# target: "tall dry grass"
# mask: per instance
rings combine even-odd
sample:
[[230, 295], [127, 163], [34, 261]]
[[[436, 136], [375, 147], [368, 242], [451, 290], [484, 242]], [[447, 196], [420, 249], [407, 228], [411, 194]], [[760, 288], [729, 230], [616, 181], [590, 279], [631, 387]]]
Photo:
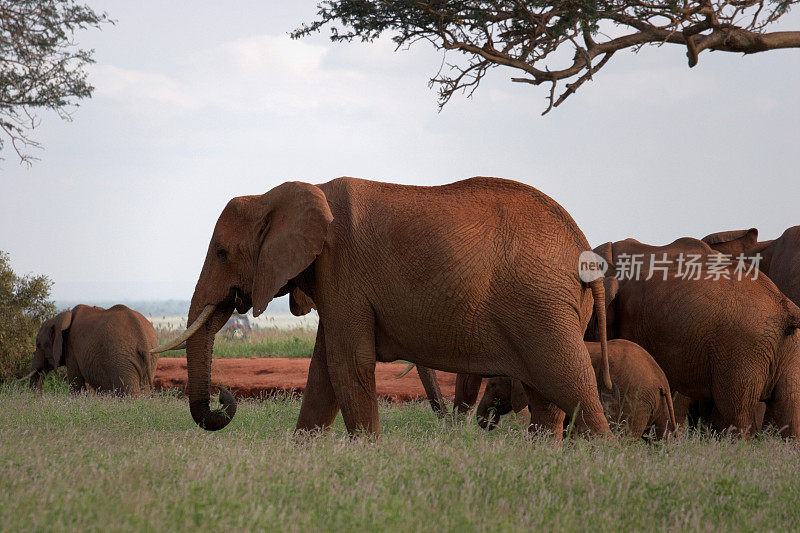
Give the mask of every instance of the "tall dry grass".
[[234, 422], [220, 433], [205, 433], [193, 425], [186, 402], [166, 395], [136, 399], [50, 393], [38, 397], [22, 389], [0, 388], [0, 483], [0, 529], [11, 531], [44, 530], [281, 530], [285, 531], [364, 530], [418, 531], [425, 530], [602, 530], [779, 531], [796, 529], [800, 512], [800, 459], [797, 445], [767, 435], [748, 442], [719, 439], [700, 432], [652, 446], [641, 442], [613, 444], [576, 437], [558, 448], [546, 440], [526, 438], [520, 427], [507, 419], [496, 432], [481, 431], [471, 420], [457, 425], [436, 419], [425, 404], [381, 405], [382, 438], [376, 442], [348, 439], [338, 418], [331, 435], [300, 443], [291, 437], [300, 403], [289, 399], [241, 403]]

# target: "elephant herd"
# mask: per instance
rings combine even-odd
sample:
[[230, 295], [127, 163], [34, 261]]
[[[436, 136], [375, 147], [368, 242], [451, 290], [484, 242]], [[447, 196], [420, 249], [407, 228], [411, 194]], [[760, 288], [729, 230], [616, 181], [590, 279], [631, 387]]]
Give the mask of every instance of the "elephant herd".
[[[380, 433], [375, 378], [376, 361], [406, 360], [416, 364], [435, 409], [444, 410], [433, 369], [457, 373], [456, 412], [474, 407], [483, 378], [490, 378], [477, 414], [482, 425], [490, 428], [504, 412], [529, 410], [531, 430], [546, 432], [560, 441], [568, 414], [577, 430], [612, 438], [608, 419], [621, 420], [635, 437], [653, 428], [661, 436], [676, 427], [672, 392], [704, 405], [715, 428], [750, 435], [763, 423], [776, 426], [785, 437], [800, 437], [800, 225], [774, 241], [758, 242], [756, 230], [713, 234], [702, 240], [682, 238], [667, 246], [649, 246], [631, 239], [602, 245], [593, 250], [571, 216], [551, 198], [526, 184], [494, 178], [474, 178], [436, 187], [407, 186], [342, 177], [320, 185], [289, 181], [261, 195], [232, 198], [218, 218], [189, 309], [187, 330], [176, 340], [157, 349], [152, 328], [120, 305], [106, 311], [80, 306], [45, 323], [38, 337], [32, 382], [40, 381], [42, 371], [65, 363], [71, 380], [93, 384], [108, 363], [120, 369], [118, 381], [101, 383], [100, 388], [119, 388], [123, 374], [132, 392], [152, 381], [155, 354], [186, 344], [190, 411], [197, 425], [210, 431], [224, 428], [235, 414], [236, 400], [220, 386], [220, 409], [210, 408], [213, 339], [234, 312], [261, 314], [273, 298], [289, 294], [291, 311], [298, 316], [317, 309], [319, 325], [296, 432], [327, 430], [340, 410], [349, 433]], [[104, 362], [81, 365], [78, 352], [107, 353]], [[104, 344], [111, 337], [125, 337], [124, 346]], [[690, 269], [699, 262], [709, 267], [701, 275]], [[116, 326], [104, 326], [101, 320], [114, 318]]]
[[[681, 416], [691, 409], [711, 422], [717, 430], [735, 429], [748, 434], [768, 423], [778, 428], [784, 436], [798, 436], [800, 429], [800, 336], [795, 334], [800, 322], [800, 227], [795, 226], [774, 241], [758, 242], [756, 229], [712, 234], [701, 240], [682, 238], [667, 246], [648, 246], [631, 239], [602, 245], [593, 251], [610, 266], [605, 278], [606, 330], [608, 338], [632, 340], [641, 350], [636, 363], [630, 358], [622, 371], [611, 349], [612, 375], [630, 404], [638, 403], [652, 418], [645, 424], [632, 406], [611, 406], [609, 415], [624, 418], [632, 434], [637, 437], [652, 426], [660, 436], [664, 434], [666, 411], [653, 399], [657, 388], [679, 392]], [[491, 426], [498, 415], [523, 407], [519, 403], [513, 408], [514, 387], [495, 378], [490, 381], [477, 413], [484, 426]], [[460, 374], [457, 381], [456, 410], [462, 412], [475, 405], [481, 379]], [[643, 263], [637, 277], [626, 276], [618, 271], [622, 258], [657, 257], [663, 272], [654, 272], [656, 261]], [[687, 271], [688, 257], [704, 257], [717, 268], [705, 275], [677, 276], [681, 266]], [[644, 384], [646, 367], [650, 385], [630, 389], [630, 377], [641, 373], [637, 380]], [[735, 261], [736, 257], [757, 259], [759, 268]], [[586, 340], [597, 340], [597, 330], [589, 325]], [[752, 270], [752, 275], [741, 275], [736, 268]], [[659, 385], [659, 375], [666, 376], [667, 384]]]

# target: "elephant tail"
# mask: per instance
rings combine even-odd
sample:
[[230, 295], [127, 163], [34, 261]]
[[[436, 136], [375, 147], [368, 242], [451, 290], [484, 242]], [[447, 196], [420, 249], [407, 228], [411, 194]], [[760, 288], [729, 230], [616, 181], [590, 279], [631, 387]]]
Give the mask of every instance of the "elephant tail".
[[138, 349], [137, 353], [139, 357], [144, 374], [142, 377], [140, 374], [140, 378], [144, 378], [148, 386], [152, 387], [155, 375], [156, 368], [156, 364], [152, 355], [147, 348], [143, 349]]
[[393, 379], [397, 380], [402, 378], [410, 372], [416, 365], [415, 363], [409, 363], [403, 371], [399, 374], [393, 378]]
[[669, 417], [670, 422], [672, 425], [674, 431], [677, 431], [678, 429], [674, 412], [674, 408], [672, 400], [672, 397], [668, 388], [665, 390], [662, 386], [659, 391], [665, 402], [667, 406]]
[[593, 295], [595, 314], [597, 318], [597, 326], [600, 339], [602, 364], [601, 369], [601, 376], [604, 387], [611, 392], [614, 389], [610, 374], [607, 339], [606, 313], [605, 290], [602, 277], [588, 283]]

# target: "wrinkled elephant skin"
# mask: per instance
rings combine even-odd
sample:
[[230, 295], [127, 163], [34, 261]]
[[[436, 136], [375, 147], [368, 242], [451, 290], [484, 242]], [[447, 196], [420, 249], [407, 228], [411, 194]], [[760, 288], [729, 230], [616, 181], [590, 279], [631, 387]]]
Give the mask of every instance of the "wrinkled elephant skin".
[[[262, 195], [232, 198], [218, 219], [187, 317], [194, 328], [187, 341], [189, 407], [197, 424], [207, 429], [219, 430], [229, 422], [236, 403], [225, 396], [222, 411], [209, 410], [210, 365], [214, 336], [235, 309], [260, 315], [274, 297], [289, 293], [292, 312], [303, 313], [315, 306], [321, 320], [296, 430], [327, 429], [340, 409], [349, 433], [379, 434], [378, 409], [374, 375], [376, 361], [406, 360], [442, 371], [493, 375], [514, 374], [523, 382], [535, 425], [559, 437], [564, 413], [580, 405], [587, 430], [596, 434], [611, 435], [602, 411], [591, 361], [582, 337], [595, 306], [604, 319], [602, 279], [583, 283], [578, 274], [579, 256], [590, 249], [585, 237], [567, 212], [546, 195], [522, 183], [492, 178], [474, 178], [438, 187], [419, 187], [341, 178], [317, 186], [299, 182], [287, 182]], [[612, 386], [604, 372], [603, 386]]]

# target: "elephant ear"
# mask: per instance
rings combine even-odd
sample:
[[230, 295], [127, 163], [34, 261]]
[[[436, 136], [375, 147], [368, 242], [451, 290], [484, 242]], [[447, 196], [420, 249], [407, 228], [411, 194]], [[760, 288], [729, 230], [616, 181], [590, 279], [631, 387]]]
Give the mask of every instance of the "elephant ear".
[[607, 310], [615, 298], [619, 288], [619, 281], [616, 275], [616, 270], [614, 262], [613, 243], [609, 242], [595, 248], [593, 251], [607, 263], [608, 269], [605, 273], [603, 281], [605, 292], [605, 303]]
[[65, 350], [65, 337], [71, 325], [72, 319], [72, 311], [68, 310], [63, 312], [56, 316], [53, 327], [53, 335], [52, 356], [51, 363], [54, 370], [64, 364]]
[[603, 281], [604, 282], [605, 296], [605, 303], [607, 311], [611, 305], [617, 294], [619, 289], [619, 281], [616, 276], [610, 275], [612, 276], [606, 276]]
[[253, 284], [253, 314], [256, 318], [265, 310], [268, 304], [288, 281], [295, 277], [312, 264], [323, 248], [333, 217], [324, 194], [317, 186], [299, 182], [287, 182], [266, 193], [264, 198], [269, 206], [259, 236], [261, 242]]
[[749, 228], [751, 229], [720, 232], [708, 235], [701, 240], [716, 249], [732, 244], [737, 243], [745, 250], [756, 245], [758, 241], [758, 228]]
[[290, 292], [290, 311], [295, 316], [302, 316], [308, 314], [311, 310], [316, 308], [314, 301], [301, 290], [296, 287]]
[[518, 413], [525, 409], [528, 405], [528, 399], [521, 381], [517, 379], [512, 379], [511, 392], [511, 405], [514, 412]]

